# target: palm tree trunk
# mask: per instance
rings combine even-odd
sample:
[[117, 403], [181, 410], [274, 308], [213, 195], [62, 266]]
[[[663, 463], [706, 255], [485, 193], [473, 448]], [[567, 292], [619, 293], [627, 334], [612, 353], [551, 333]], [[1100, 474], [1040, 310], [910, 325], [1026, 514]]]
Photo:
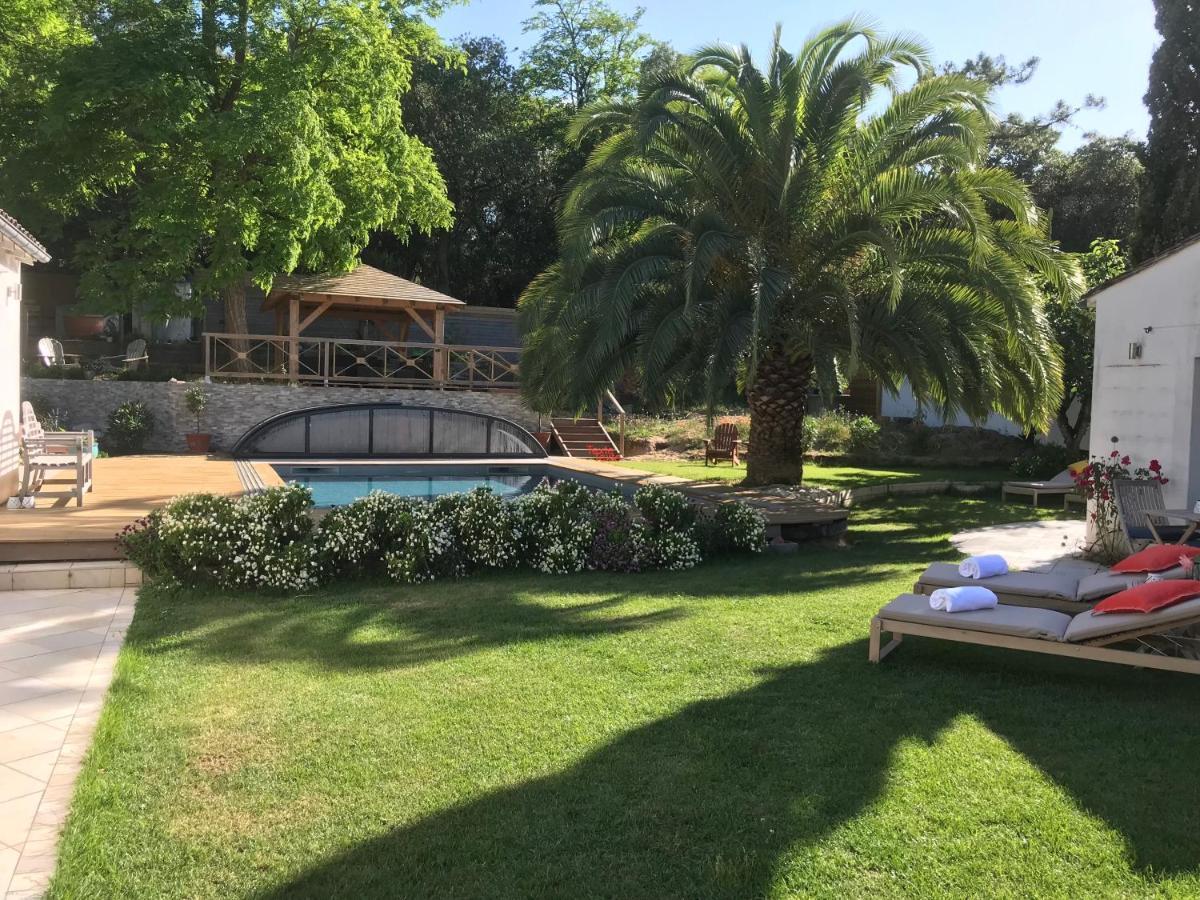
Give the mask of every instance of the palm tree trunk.
[[804, 458], [803, 424], [807, 409], [808, 395], [814, 372], [812, 357], [806, 354], [793, 359], [780, 349], [769, 349], [759, 363], [755, 379], [747, 393], [751, 414], [750, 439], [750, 454], [748, 458], [746, 485], [759, 485], [776, 483], [797, 484], [802, 482]]

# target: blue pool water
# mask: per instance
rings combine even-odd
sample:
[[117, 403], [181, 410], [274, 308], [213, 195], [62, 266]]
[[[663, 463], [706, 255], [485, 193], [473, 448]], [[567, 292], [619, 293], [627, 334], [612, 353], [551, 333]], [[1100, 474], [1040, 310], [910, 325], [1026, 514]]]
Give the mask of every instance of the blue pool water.
[[447, 466], [364, 465], [281, 464], [272, 466], [284, 481], [308, 485], [313, 494], [314, 504], [319, 507], [343, 505], [374, 491], [383, 491], [409, 497], [428, 499], [451, 493], [465, 492], [481, 486], [490, 488], [501, 496], [514, 496], [531, 491], [548, 475], [544, 466], [522, 466], [459, 465]]

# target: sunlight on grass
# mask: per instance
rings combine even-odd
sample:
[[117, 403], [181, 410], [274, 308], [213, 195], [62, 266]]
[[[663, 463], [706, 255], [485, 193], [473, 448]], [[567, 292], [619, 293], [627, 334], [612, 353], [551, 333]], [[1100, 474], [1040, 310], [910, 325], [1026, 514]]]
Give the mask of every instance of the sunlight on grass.
[[[897, 467], [871, 468], [806, 463], [804, 470], [805, 485], [838, 489], [890, 483], [909, 483], [946, 480], [968, 482], [1001, 481], [1011, 476], [1006, 470], [995, 468], [919, 468]], [[621, 461], [618, 465], [658, 474], [672, 475], [694, 481], [741, 481], [745, 476], [745, 465], [735, 466], [725, 462], [707, 466], [700, 462], [689, 460], [662, 460], [635, 457]]]
[[1199, 687], [1186, 677], [911, 639], [880, 668], [866, 663], [866, 624], [881, 604], [909, 587], [926, 562], [951, 556], [950, 532], [1037, 514], [982, 501], [935, 497], [855, 510], [850, 548], [805, 544], [797, 555], [712, 563], [687, 572], [555, 577], [517, 573], [420, 587], [360, 582], [289, 600], [143, 588], [110, 695], [72, 805], [51, 897], [619, 897], [1144, 895], [1200, 892], [1200, 811], [1192, 770], [1200, 752]]

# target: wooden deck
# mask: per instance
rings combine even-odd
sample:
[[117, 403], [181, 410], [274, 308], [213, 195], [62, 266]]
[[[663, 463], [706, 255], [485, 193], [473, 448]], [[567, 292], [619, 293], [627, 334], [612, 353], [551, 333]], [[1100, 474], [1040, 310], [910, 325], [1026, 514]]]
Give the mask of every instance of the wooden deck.
[[[179, 494], [201, 491], [240, 494], [243, 489], [234, 460], [214, 457], [178, 455], [146, 455], [99, 459], [94, 462], [94, 488], [80, 508], [71, 500], [52, 498], [41, 501], [35, 510], [0, 510], [0, 563], [109, 559], [121, 556], [113, 536], [127, 525]], [[256, 465], [255, 469], [267, 484], [278, 483], [278, 478], [268, 466]]]
[[828, 492], [814, 492], [823, 499], [806, 499], [780, 495], [770, 489], [742, 488], [726, 481], [696, 482], [674, 476], [647, 472], [588, 459], [554, 456], [547, 461], [554, 466], [588, 473], [625, 484], [640, 485], [658, 484], [671, 487], [699, 500], [711, 503], [742, 501], [758, 509], [765, 516], [769, 533], [778, 533], [788, 538], [835, 536], [845, 531], [850, 511], [831, 501], [834, 496]]

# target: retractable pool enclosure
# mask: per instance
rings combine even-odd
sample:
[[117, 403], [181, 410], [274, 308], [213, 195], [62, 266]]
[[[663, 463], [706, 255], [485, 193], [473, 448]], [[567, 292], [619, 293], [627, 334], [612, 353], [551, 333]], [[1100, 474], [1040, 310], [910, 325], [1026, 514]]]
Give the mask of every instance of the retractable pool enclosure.
[[277, 415], [251, 428], [235, 445], [232, 455], [245, 458], [302, 459], [306, 458], [381, 459], [444, 458], [544, 458], [547, 454], [539, 442], [524, 428], [500, 417], [456, 409], [389, 403], [362, 403], [296, 410]]

